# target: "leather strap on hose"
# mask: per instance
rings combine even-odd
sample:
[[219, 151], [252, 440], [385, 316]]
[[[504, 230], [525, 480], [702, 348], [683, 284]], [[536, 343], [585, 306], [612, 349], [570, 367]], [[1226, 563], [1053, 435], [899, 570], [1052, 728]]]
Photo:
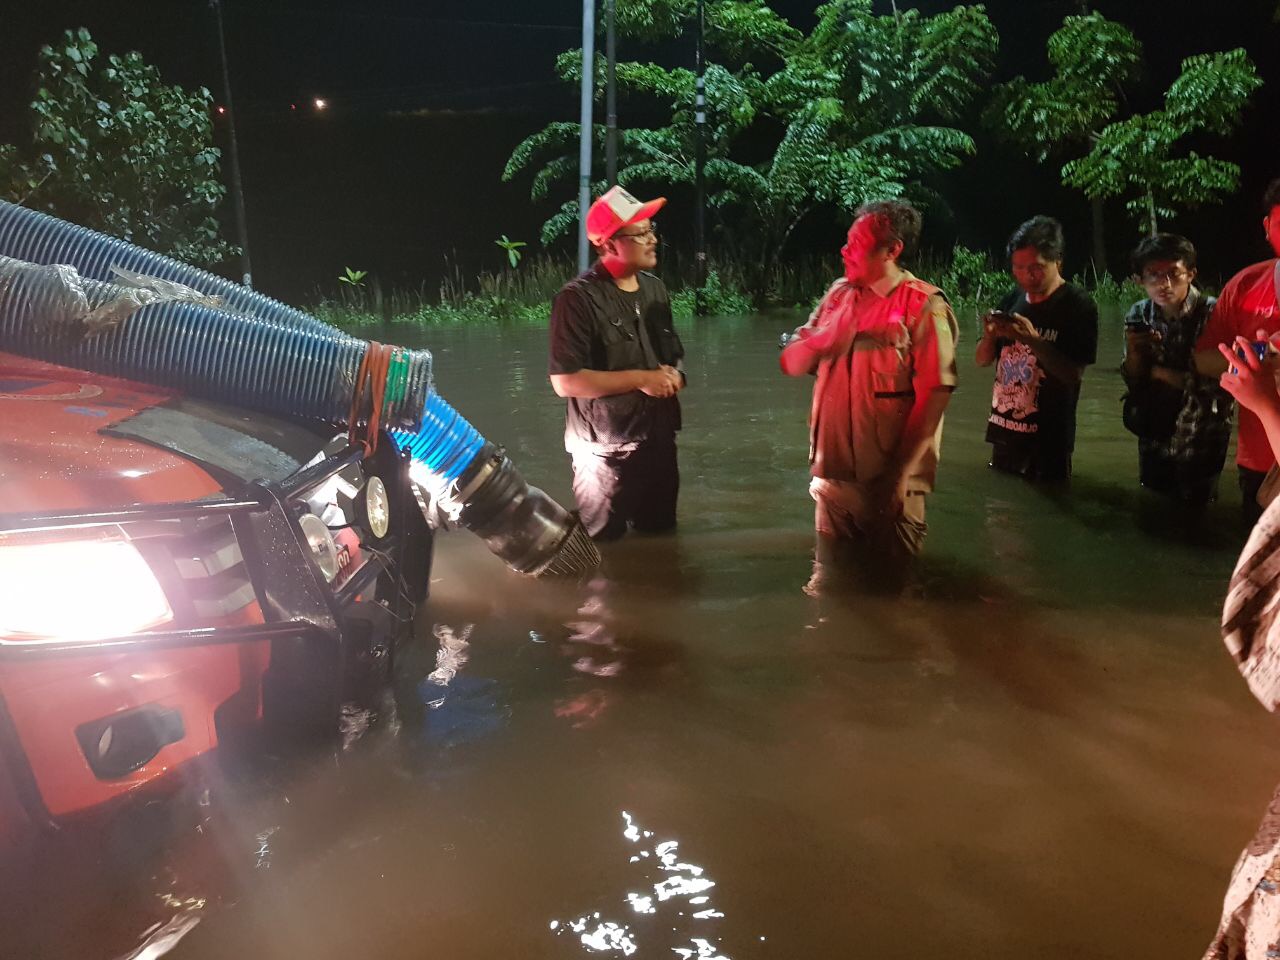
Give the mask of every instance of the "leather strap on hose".
[[[389, 371], [394, 347], [374, 341], [370, 341], [360, 363], [352, 395], [352, 404], [349, 419], [349, 442], [353, 444], [359, 443], [364, 447], [366, 459], [376, 451]], [[359, 436], [359, 423], [366, 389], [370, 395], [368, 406], [369, 412], [365, 422], [364, 437]]]

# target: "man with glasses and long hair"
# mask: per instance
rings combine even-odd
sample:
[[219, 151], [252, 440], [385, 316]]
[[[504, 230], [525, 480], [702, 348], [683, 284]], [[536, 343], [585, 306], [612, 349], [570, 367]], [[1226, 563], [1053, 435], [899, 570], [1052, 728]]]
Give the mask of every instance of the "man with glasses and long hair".
[[663, 282], [650, 272], [657, 264], [657, 233], [652, 219], [666, 202], [664, 197], [643, 203], [616, 185], [589, 207], [586, 232], [599, 257], [595, 265], [560, 289], [553, 302], [550, 324], [550, 380], [556, 395], [567, 399], [565, 444], [572, 461], [574, 494], [585, 529], [595, 540], [616, 540], [630, 528], [650, 534], [674, 529], [679, 483], [675, 437], [682, 424], [678, 394], [687, 383], [682, 368], [684, 349], [674, 329], [669, 297]]

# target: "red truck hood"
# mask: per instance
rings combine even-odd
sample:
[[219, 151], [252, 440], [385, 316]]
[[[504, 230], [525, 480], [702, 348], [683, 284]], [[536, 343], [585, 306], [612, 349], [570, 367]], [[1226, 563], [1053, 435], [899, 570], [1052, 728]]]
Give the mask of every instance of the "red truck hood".
[[170, 399], [172, 395], [152, 387], [0, 352], [0, 514], [104, 508], [133, 504], [193, 500], [220, 493], [224, 488], [197, 464], [181, 456], [140, 441], [102, 434], [102, 430]]

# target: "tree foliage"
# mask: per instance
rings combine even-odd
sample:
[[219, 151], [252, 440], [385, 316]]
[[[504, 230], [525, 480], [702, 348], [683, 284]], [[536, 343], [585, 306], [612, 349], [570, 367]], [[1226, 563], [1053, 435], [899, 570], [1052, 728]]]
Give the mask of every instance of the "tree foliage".
[[1119, 110], [1127, 88], [1139, 78], [1143, 59], [1142, 45], [1128, 28], [1094, 13], [1084, 16], [1068, 17], [1047, 42], [1047, 55], [1055, 75], [1045, 82], [1030, 83], [1020, 76], [998, 87], [984, 115], [987, 120], [1041, 163], [1057, 151], [1087, 144]]
[[[974, 152], [974, 140], [958, 126], [992, 70], [999, 38], [982, 7], [963, 7], [929, 17], [912, 10], [883, 17], [873, 14], [871, 0], [832, 0], [818, 9], [818, 23], [805, 35], [760, 0], [707, 0], [707, 178], [710, 202], [723, 228], [722, 241], [740, 261], [755, 265], [753, 273], [764, 285], [796, 226], [815, 210], [848, 214], [864, 201], [902, 196], [927, 197], [922, 178], [957, 165]], [[628, 61], [617, 65], [618, 90], [632, 103], [659, 104], [667, 122], [650, 127], [632, 126], [619, 132], [619, 181], [635, 190], [693, 183], [696, 136], [694, 121], [695, 77], [691, 69]], [[514, 148], [503, 179], [533, 171], [531, 194], [535, 201], [572, 193], [579, 125], [561, 121], [534, 134]], [[692, 25], [694, 0], [619, 0], [618, 23], [622, 37], [643, 42], [676, 38]], [[577, 219], [577, 201], [569, 198], [542, 228], [544, 244], [572, 231]], [[577, 83], [583, 66], [580, 50], [561, 55], [556, 70], [564, 81]], [[604, 60], [595, 63], [596, 91], [603, 89]], [[606, 130], [596, 125], [592, 138], [602, 147]]]
[[921, 178], [958, 165], [975, 150], [972, 137], [951, 123], [958, 122], [990, 73], [998, 43], [996, 33], [981, 7], [962, 7], [927, 18], [915, 10], [888, 16], [873, 15], [870, 0], [834, 0], [818, 9], [818, 23], [765, 84], [764, 109], [784, 130], [768, 163], [744, 164], [728, 157], [716, 161], [713, 169], [721, 188], [712, 198], [716, 205], [743, 212], [765, 245], [761, 259], [770, 267], [796, 226], [814, 209], [827, 208], [848, 215], [865, 201], [903, 196], [928, 199]]
[[1069, 151], [1083, 154], [1063, 164], [1062, 182], [1095, 200], [1117, 197], [1126, 199], [1126, 208], [1148, 233], [1158, 232], [1160, 219], [1175, 217], [1177, 210], [1213, 200], [1237, 188], [1240, 170], [1235, 164], [1182, 149], [1187, 138], [1197, 134], [1226, 135], [1235, 127], [1250, 95], [1262, 83], [1243, 49], [1195, 56], [1183, 60], [1181, 73], [1164, 96], [1164, 108], [1146, 113], [1133, 113], [1126, 104], [1130, 87], [1138, 80], [1143, 57], [1142, 45], [1128, 28], [1096, 14], [1068, 18], [1048, 41], [1048, 56], [1055, 75], [1043, 83], [1029, 83], [1019, 76], [1000, 88], [987, 112], [988, 119], [1039, 161]]
[[221, 237], [214, 213], [226, 190], [219, 178], [220, 151], [212, 145], [211, 96], [205, 88], [190, 91], [163, 83], [157, 70], [135, 52], [98, 59], [98, 48], [87, 30], [67, 31], [59, 44], [40, 50], [36, 95], [30, 106], [34, 126], [29, 144], [0, 146], [0, 196], [193, 263], [213, 264], [236, 252]]

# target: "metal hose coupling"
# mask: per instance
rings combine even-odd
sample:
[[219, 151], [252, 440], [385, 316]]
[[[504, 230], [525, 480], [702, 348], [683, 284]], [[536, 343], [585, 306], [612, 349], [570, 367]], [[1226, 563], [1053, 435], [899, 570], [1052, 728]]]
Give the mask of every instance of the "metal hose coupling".
[[487, 442], [460, 477], [443, 489], [428, 482], [419, 484], [432, 499], [428, 512], [442, 514], [450, 522], [463, 526], [484, 540], [489, 549], [515, 571], [533, 577], [579, 577], [594, 570], [602, 561], [598, 550], [576, 514], [566, 510], [539, 488], [529, 484], [501, 448]]

